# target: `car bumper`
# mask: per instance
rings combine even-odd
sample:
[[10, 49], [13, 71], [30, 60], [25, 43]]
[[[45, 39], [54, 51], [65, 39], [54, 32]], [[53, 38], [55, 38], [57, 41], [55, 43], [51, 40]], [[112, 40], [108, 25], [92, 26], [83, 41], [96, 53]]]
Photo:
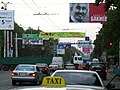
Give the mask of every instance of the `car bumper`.
[[38, 80], [34, 77], [13, 77], [10, 79], [17, 81], [35, 81]]

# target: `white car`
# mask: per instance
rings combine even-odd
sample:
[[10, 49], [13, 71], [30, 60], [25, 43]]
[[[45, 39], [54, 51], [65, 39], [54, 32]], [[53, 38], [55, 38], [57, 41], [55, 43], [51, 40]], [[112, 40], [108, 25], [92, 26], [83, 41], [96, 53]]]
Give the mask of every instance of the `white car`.
[[95, 58], [91, 61], [94, 62], [99, 62], [99, 59]]
[[59, 69], [59, 65], [57, 64], [52, 64], [52, 62], [49, 66], [50, 71], [54, 71]]
[[81, 70], [57, 70], [50, 76], [59, 76], [64, 78], [66, 82], [66, 86], [69, 87], [76, 87], [85, 88], [86, 87], [90, 89], [103, 90], [105, 89], [105, 87], [103, 83], [101, 78], [100, 77], [97, 73], [98, 72], [93, 71]]
[[39, 67], [38, 69], [37, 65], [25, 64], [20, 64], [12, 71], [11, 75], [12, 83], [12, 85], [16, 85], [18, 82], [20, 84], [24, 82], [33, 82], [35, 84], [40, 84], [41, 83], [43, 79], [43, 75], [41, 71], [40, 73]]
[[41, 86], [37, 87], [26, 87], [28, 88], [23, 87], [16, 90], [31, 90], [29, 89], [34, 90], [107, 90], [104, 86], [101, 79], [97, 73], [93, 71], [77, 70], [56, 70], [51, 76], [45, 77], [43, 80], [43, 84], [42, 82]]
[[[115, 87], [112, 81], [114, 80], [116, 76], [120, 77], [119, 76], [120, 74], [119, 72], [120, 70], [118, 69], [113, 69], [113, 71], [117, 72], [115, 76], [113, 76], [106, 86], [104, 86], [100, 77], [95, 71], [91, 71], [79, 70], [57, 70], [54, 74], [53, 72], [52, 76], [48, 76], [44, 78], [41, 85], [40, 86], [20, 87], [15, 87], [15, 89], [14, 88], [9, 90], [13, 90], [120, 90], [120, 88], [115, 88]], [[72, 78], [70, 77], [73, 76]]]

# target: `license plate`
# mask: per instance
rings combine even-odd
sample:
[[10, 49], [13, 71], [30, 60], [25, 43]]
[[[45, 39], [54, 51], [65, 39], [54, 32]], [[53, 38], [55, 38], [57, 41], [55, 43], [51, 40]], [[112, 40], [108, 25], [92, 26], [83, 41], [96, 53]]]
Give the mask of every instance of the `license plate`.
[[27, 73], [19, 73], [20, 76], [27, 76]]

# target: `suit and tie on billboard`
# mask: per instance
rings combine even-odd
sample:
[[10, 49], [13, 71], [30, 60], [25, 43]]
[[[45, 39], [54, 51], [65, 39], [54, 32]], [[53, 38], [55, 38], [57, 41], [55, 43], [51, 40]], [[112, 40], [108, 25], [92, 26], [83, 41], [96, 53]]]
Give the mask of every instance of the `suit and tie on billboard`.
[[106, 11], [105, 13], [104, 9], [104, 3], [100, 4], [99, 6], [95, 6], [95, 4], [93, 3], [70, 3], [69, 12], [69, 22], [72, 23], [102, 23], [107, 21]]

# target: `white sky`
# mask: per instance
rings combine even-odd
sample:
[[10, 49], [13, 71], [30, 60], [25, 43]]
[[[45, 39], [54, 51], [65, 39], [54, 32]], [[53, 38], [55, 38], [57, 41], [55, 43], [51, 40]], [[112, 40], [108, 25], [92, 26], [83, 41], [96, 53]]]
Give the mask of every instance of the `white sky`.
[[[99, 31], [102, 26], [102, 24], [98, 23], [69, 23], [69, 3], [93, 3], [96, 1], [94, 0], [0, 0], [0, 2], [4, 1], [2, 2], [6, 3], [9, 2], [13, 4], [7, 4], [7, 9], [10, 10], [14, 10], [15, 12], [15, 17], [14, 15], [15, 21], [18, 25], [20, 25], [25, 29], [29, 28], [27, 27], [32, 27], [33, 29], [37, 29], [39, 26], [39, 29], [44, 31], [47, 32], [86, 32], [86, 36], [88, 36], [91, 38], [89, 39], [95, 40], [97, 32]], [[32, 15], [40, 12], [42, 14], [46, 13], [45, 12], [49, 14], [57, 14], [55, 15]], [[0, 6], [1, 7], [4, 5], [1, 2]], [[64, 29], [71, 29], [69, 30], [62, 30]]]

